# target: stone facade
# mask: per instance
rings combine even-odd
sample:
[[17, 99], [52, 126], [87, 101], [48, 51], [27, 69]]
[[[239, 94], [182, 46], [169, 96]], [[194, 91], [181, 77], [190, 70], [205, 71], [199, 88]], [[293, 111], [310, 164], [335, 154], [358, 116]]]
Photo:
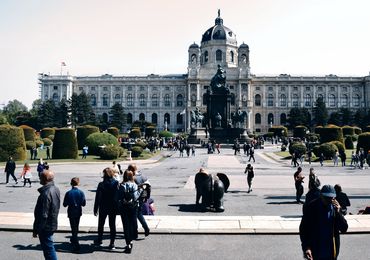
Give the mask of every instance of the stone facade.
[[311, 111], [317, 98], [322, 97], [330, 113], [342, 107], [346, 107], [354, 110], [370, 106], [370, 76], [360, 77], [341, 77], [334, 75], [329, 75], [321, 77], [292, 76], [285, 74], [273, 77], [261, 76], [256, 76], [250, 73], [249, 46], [244, 43], [238, 46], [235, 34], [230, 29], [223, 25], [223, 21], [219, 14], [215, 21], [215, 25], [207, 30], [202, 37], [201, 45], [191, 44], [188, 50], [188, 67], [187, 74], [179, 75], [170, 75], [124, 76], [114, 76], [106, 74], [98, 77], [64, 76], [57, 76], [41, 74], [39, 78], [41, 100], [51, 99], [58, 101], [64, 98], [69, 98], [73, 92], [78, 93], [83, 91], [90, 96], [92, 106], [96, 115], [101, 115], [108, 120], [110, 107], [116, 102], [121, 103], [128, 116], [128, 124], [138, 119], [156, 123], [159, 130], [166, 128], [172, 131], [184, 131], [190, 129], [190, 111], [198, 107], [205, 113], [206, 107], [204, 96], [212, 78], [216, 72], [218, 63], [226, 70], [227, 84], [233, 97], [231, 104], [231, 112], [236, 111], [239, 107], [248, 114], [245, 127], [251, 131], [264, 132], [272, 125], [284, 124], [292, 107], [305, 107]]

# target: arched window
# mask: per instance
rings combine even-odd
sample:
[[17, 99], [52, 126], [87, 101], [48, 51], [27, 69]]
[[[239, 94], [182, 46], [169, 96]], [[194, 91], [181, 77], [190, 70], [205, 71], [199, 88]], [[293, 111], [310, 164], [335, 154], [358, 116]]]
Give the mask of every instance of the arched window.
[[179, 112], [176, 117], [176, 123], [179, 125], [183, 124], [183, 114], [182, 116]]
[[233, 93], [231, 93], [231, 105], [235, 105], [235, 94]]
[[170, 105], [170, 95], [168, 94], [167, 93], [164, 97], [164, 105], [165, 107], [169, 107]]
[[104, 94], [102, 98], [102, 105], [104, 106], [108, 106], [108, 95], [106, 94]]
[[247, 56], [244, 54], [242, 54], [241, 57], [241, 61], [244, 63], [248, 62], [247, 61]]
[[197, 61], [197, 59], [196, 54], [192, 54], [191, 57], [191, 63], [196, 63]]
[[130, 113], [128, 113], [127, 116], [127, 122], [128, 124], [132, 124], [133, 120], [133, 115]]
[[310, 107], [312, 102], [311, 99], [311, 95], [310, 94], [306, 94], [305, 97], [305, 101], [304, 102], [306, 107]]
[[335, 107], [336, 103], [335, 105], [336, 102], [336, 99], [334, 94], [330, 94], [329, 97], [329, 106], [331, 107]]
[[282, 113], [280, 116], [280, 123], [281, 125], [285, 125], [287, 122], [287, 117], [285, 113]]
[[360, 96], [357, 94], [356, 93], [353, 97], [353, 105], [357, 107], [360, 106]]
[[132, 107], [134, 105], [133, 101], [133, 97], [132, 94], [128, 94], [127, 97], [127, 105], [128, 107]]
[[151, 121], [153, 124], [157, 124], [158, 120], [158, 117], [156, 113], [153, 113], [151, 117]]
[[152, 97], [152, 105], [153, 107], [157, 107], [158, 105], [158, 98], [157, 94], [153, 94]]
[[342, 106], [347, 107], [348, 107], [348, 96], [345, 94], [343, 94], [341, 98]]
[[247, 106], [247, 96], [246, 95], [242, 95], [242, 102], [243, 106]]
[[318, 94], [317, 99], [318, 99], [324, 102], [324, 96], [322, 94]]
[[274, 106], [273, 105], [274, 98], [272, 94], [269, 94], [268, 97], [268, 106], [270, 107]]
[[257, 94], [255, 96], [255, 106], [261, 106], [261, 95]]
[[269, 113], [268, 116], [268, 122], [267, 123], [271, 125], [274, 124], [274, 115], [271, 113]]
[[121, 102], [121, 98], [119, 94], [116, 94], [115, 97], [115, 103], [120, 103]]
[[255, 113], [255, 124], [261, 124], [261, 114], [257, 113], [256, 115]]
[[217, 50], [216, 53], [216, 61], [222, 61], [222, 51], [221, 50]]
[[204, 61], [205, 63], [208, 62], [208, 51], [205, 51], [204, 54]]
[[197, 95], [193, 94], [191, 96], [191, 106], [194, 107], [196, 106], [196, 96]]
[[232, 51], [230, 51], [230, 54], [231, 62], [234, 63], [234, 52]]
[[176, 101], [177, 106], [183, 106], [183, 97], [180, 93], [178, 96], [177, 94], [177, 103]]
[[102, 119], [104, 123], [107, 123], [108, 121], [108, 114], [107, 113], [103, 113], [102, 115]]
[[294, 107], [298, 107], [299, 105], [299, 101], [298, 94], [294, 94], [292, 98], [292, 106]]
[[93, 93], [90, 97], [91, 106], [96, 106], [96, 97]]
[[166, 122], [169, 126], [170, 122], [170, 117], [169, 113], [166, 113], [164, 116], [164, 122]]
[[281, 94], [280, 97], [280, 105], [281, 107], [285, 107], [287, 104], [286, 95], [285, 94]]
[[146, 106], [145, 95], [144, 94], [140, 94], [139, 99], [139, 105], [142, 107]]
[[54, 102], [58, 102], [58, 94], [56, 93], [54, 93], [52, 98]]
[[140, 113], [139, 116], [139, 121], [145, 121], [145, 114], [144, 113]]
[[207, 105], [207, 95], [205, 92], [202, 97], [203, 97], [202, 102], [203, 100], [203, 105]]

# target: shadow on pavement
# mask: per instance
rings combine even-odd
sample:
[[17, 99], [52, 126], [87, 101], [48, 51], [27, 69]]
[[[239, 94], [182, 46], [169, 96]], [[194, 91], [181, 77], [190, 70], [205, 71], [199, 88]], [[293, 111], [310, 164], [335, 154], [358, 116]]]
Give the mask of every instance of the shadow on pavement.
[[201, 211], [200, 207], [194, 204], [170, 204], [169, 206], [173, 207], [177, 207], [179, 208], [178, 211], [183, 212], [201, 212]]

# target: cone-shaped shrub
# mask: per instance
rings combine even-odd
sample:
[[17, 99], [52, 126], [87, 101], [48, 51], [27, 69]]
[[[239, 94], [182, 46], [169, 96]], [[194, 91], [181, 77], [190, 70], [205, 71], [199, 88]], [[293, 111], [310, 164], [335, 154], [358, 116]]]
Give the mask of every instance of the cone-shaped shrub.
[[99, 133], [99, 128], [95, 126], [87, 125], [83, 126], [81, 126], [77, 127], [77, 133], [78, 149], [80, 149], [81, 150], [86, 143], [85, 142], [87, 137], [91, 134], [95, 133]]
[[6, 161], [10, 155], [15, 160], [26, 160], [26, 148], [24, 134], [23, 129], [5, 124], [0, 126], [0, 161]]
[[357, 152], [358, 151], [361, 149], [359, 148], [363, 148], [365, 152], [366, 155], [369, 150], [370, 150], [370, 132], [366, 132], [361, 134], [358, 136], [357, 148]]
[[78, 155], [77, 138], [76, 140], [75, 130], [70, 128], [62, 128], [56, 130], [55, 133], [53, 145], [52, 155], [53, 159], [76, 159]]

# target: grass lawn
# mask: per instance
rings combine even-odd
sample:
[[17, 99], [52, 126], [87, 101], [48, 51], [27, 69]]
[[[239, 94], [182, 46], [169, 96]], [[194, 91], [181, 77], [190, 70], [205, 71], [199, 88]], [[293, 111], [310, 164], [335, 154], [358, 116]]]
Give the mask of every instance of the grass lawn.
[[[283, 151], [285, 152], [280, 151], [278, 152], [274, 152], [276, 155], [282, 157], [282, 159], [289, 160], [291, 159], [291, 156], [288, 151]], [[351, 161], [352, 151], [357, 151], [354, 149], [348, 149], [344, 152], [346, 152], [346, 164], [347, 162], [350, 163]], [[313, 162], [318, 161], [318, 158], [313, 154], [312, 160]], [[332, 161], [330, 160], [326, 160], [325, 162]], [[340, 160], [339, 158], [339, 162], [340, 164]]]

